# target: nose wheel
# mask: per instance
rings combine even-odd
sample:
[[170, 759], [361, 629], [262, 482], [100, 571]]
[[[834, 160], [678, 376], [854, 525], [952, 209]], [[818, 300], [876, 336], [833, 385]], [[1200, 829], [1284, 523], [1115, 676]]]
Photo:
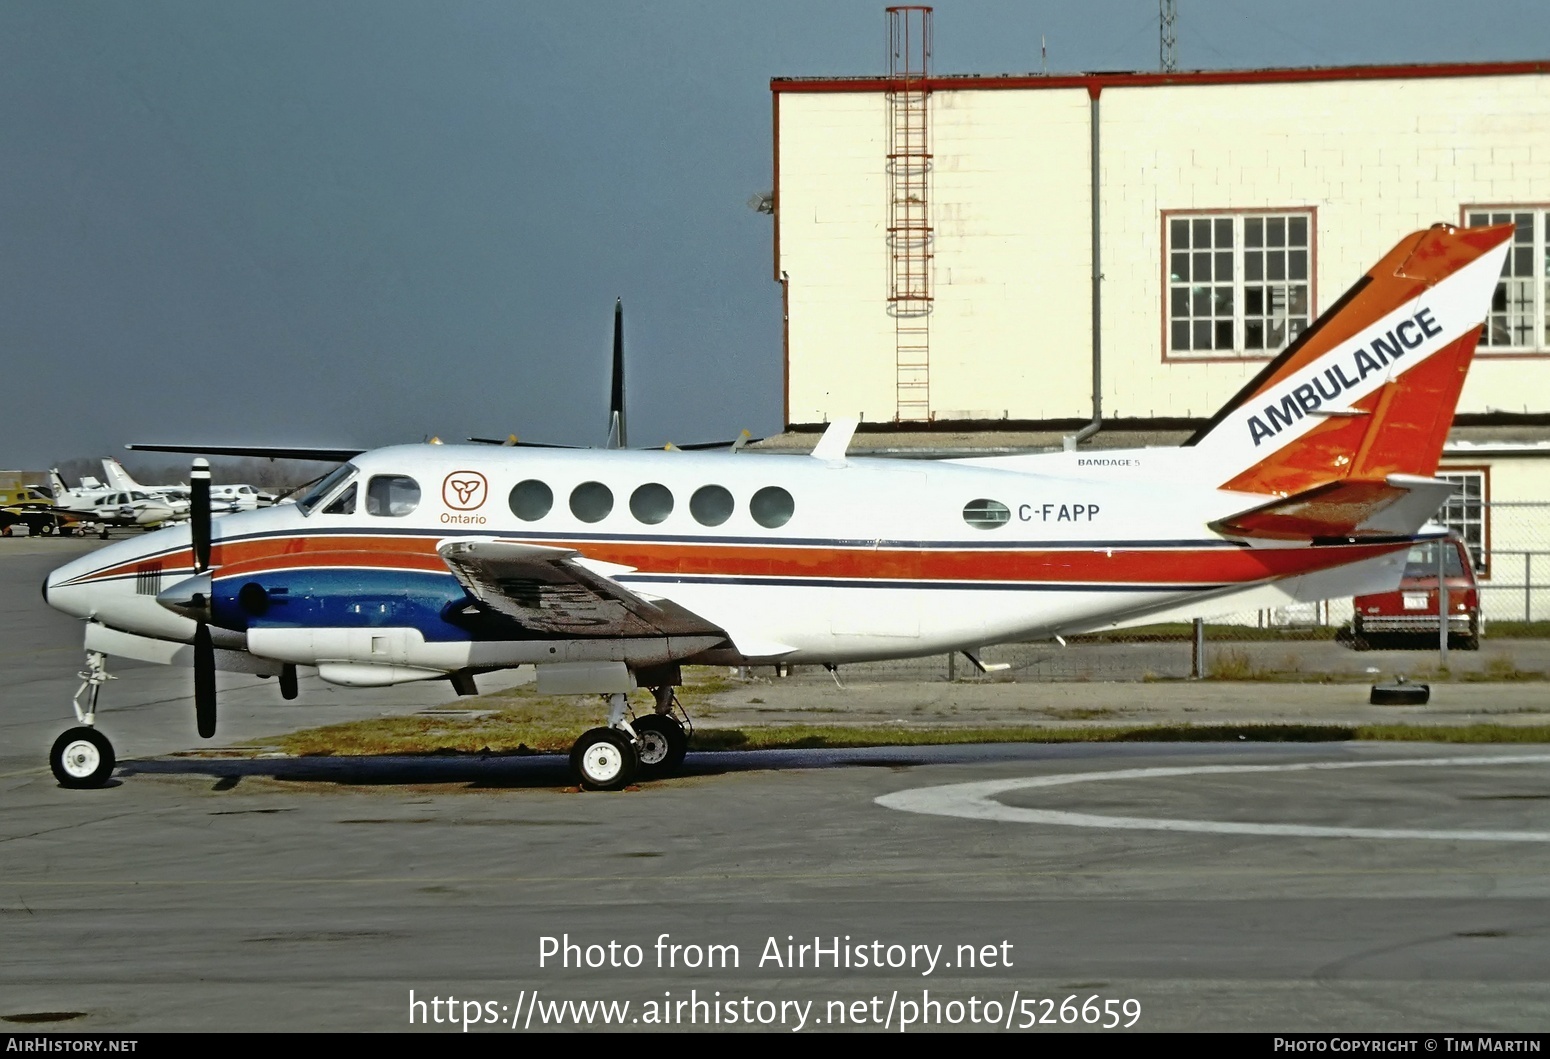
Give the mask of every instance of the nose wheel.
[[116, 764], [116, 758], [110, 741], [94, 728], [83, 725], [66, 730], [54, 743], [50, 753], [50, 767], [56, 779], [62, 787], [73, 789], [100, 788], [106, 784]]
[[106, 784], [116, 764], [116, 758], [110, 741], [94, 727], [98, 697], [103, 684], [114, 678], [106, 671], [105, 656], [98, 651], [87, 652], [87, 668], [78, 674], [82, 682], [73, 699], [73, 706], [79, 725], [64, 732], [54, 743], [50, 753], [50, 768], [61, 787], [73, 789], [99, 788]]

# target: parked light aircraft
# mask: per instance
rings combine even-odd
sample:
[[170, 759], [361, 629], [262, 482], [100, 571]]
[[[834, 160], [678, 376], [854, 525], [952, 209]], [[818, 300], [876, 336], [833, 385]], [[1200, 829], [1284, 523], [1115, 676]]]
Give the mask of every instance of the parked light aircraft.
[[[104, 548], [54, 571], [43, 590], [50, 605], [85, 619], [88, 672], [75, 706], [81, 724], [60, 736], [50, 762], [64, 786], [102, 785], [113, 768], [112, 746], [93, 725], [105, 654], [194, 666], [197, 728], [207, 738], [215, 732], [217, 668], [279, 675], [282, 695], [294, 697], [298, 665], [333, 683], [364, 688], [439, 677], [470, 693], [478, 673], [534, 663], [540, 691], [607, 696], [607, 721], [577, 739], [570, 760], [581, 785], [605, 790], [674, 770], [687, 745], [674, 694], [683, 664], [843, 663], [949, 652], [1226, 610], [1392, 589], [1412, 542], [1442, 535], [1429, 520], [1451, 489], [1434, 472], [1507, 250], [1512, 226], [1464, 229], [1441, 225], [1407, 236], [1181, 448], [1075, 451], [917, 463], [846, 455], [854, 422], [832, 424], [809, 456], [413, 445], [355, 455], [294, 505], [208, 518], [208, 471], [195, 461], [193, 523]], [[651, 688], [654, 712], [629, 719], [626, 692]]]
[[[151, 528], [172, 521], [177, 515], [171, 503], [139, 490], [114, 490], [101, 487], [69, 489], [56, 468], [49, 471], [51, 489], [56, 506], [103, 526], [103, 537], [107, 538], [107, 526], [137, 526]], [[94, 479], [83, 478], [83, 483]]]
[[[187, 485], [146, 486], [136, 482], [118, 460], [111, 456], [101, 460], [107, 479], [114, 489], [141, 491], [167, 502], [179, 518], [187, 516], [191, 488]], [[275, 497], [248, 484], [211, 484], [211, 502], [216, 513], [255, 509], [275, 503]]]

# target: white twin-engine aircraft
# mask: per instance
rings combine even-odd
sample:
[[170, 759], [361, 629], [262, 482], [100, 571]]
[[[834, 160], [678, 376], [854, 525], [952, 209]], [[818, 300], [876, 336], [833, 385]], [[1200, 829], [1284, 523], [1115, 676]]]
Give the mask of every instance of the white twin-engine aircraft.
[[[112, 747], [93, 725], [105, 655], [193, 665], [199, 733], [214, 734], [217, 669], [276, 675], [284, 697], [295, 697], [297, 666], [314, 667], [323, 680], [362, 688], [440, 677], [471, 694], [476, 674], [533, 663], [541, 692], [606, 695], [608, 721], [577, 739], [570, 760], [582, 786], [607, 790], [678, 767], [688, 742], [674, 693], [683, 664], [845, 663], [948, 652], [1251, 606], [1391, 590], [1413, 541], [1442, 533], [1427, 523], [1451, 489], [1433, 475], [1511, 237], [1511, 225], [1465, 230], [1443, 225], [1409, 235], [1181, 448], [1060, 452], [918, 463], [846, 455], [854, 423], [833, 423], [809, 456], [412, 445], [369, 451], [342, 465], [296, 504], [209, 519], [208, 471], [195, 462], [193, 523], [103, 548], [53, 572], [43, 589], [50, 605], [85, 619], [89, 673], [75, 704], [81, 725], [61, 735], [50, 761], [63, 786], [101, 786], [114, 766]], [[655, 711], [630, 719], [625, 694], [637, 686], [652, 689]]]

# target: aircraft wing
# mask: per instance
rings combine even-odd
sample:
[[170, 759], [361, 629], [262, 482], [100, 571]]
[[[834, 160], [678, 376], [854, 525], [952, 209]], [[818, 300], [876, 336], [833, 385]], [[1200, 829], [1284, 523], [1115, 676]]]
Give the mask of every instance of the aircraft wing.
[[306, 460], [320, 462], [343, 463], [369, 450], [361, 448], [316, 448], [269, 446], [209, 445], [172, 445], [126, 444], [128, 450], [262, 458]]
[[487, 538], [459, 538], [441, 542], [436, 549], [461, 584], [480, 604], [535, 631], [583, 637], [725, 636], [725, 631], [670, 601], [650, 601], [576, 560], [585, 558], [575, 550]]

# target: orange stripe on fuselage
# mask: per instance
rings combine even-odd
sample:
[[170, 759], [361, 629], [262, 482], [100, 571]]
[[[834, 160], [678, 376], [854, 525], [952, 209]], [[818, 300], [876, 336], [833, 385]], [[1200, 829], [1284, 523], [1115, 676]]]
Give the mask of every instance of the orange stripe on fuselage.
[[[629, 541], [570, 541], [558, 538], [527, 543], [574, 550], [591, 559], [630, 567], [641, 574], [734, 577], [768, 577], [995, 582], [1122, 584], [1245, 584], [1308, 573], [1383, 555], [1408, 546], [1407, 542], [1362, 543], [1314, 548], [1198, 548], [1160, 549], [1015, 547], [1003, 549], [903, 548]], [[252, 538], [216, 544], [211, 553], [216, 577], [260, 576], [283, 571], [316, 568], [361, 567], [440, 574], [450, 573], [434, 547], [443, 536], [317, 536]], [[134, 573], [146, 560], [140, 559], [98, 571], [84, 580], [97, 580]], [[192, 567], [191, 553], [186, 549], [157, 558], [164, 568]]]
[[[737, 577], [763, 576], [895, 580], [1204, 584], [1249, 583], [1306, 573], [1381, 555], [1408, 546], [1401, 542], [1367, 543], [1316, 548], [1214, 548], [1146, 549], [1038, 548], [976, 549], [891, 548], [636, 541], [570, 541], [558, 538], [527, 543], [576, 550], [591, 559], [630, 567], [642, 574]], [[262, 538], [230, 543], [216, 550], [217, 575], [221, 578], [315, 567], [366, 567], [435, 573], [449, 572], [434, 548], [440, 537], [332, 537]]]

